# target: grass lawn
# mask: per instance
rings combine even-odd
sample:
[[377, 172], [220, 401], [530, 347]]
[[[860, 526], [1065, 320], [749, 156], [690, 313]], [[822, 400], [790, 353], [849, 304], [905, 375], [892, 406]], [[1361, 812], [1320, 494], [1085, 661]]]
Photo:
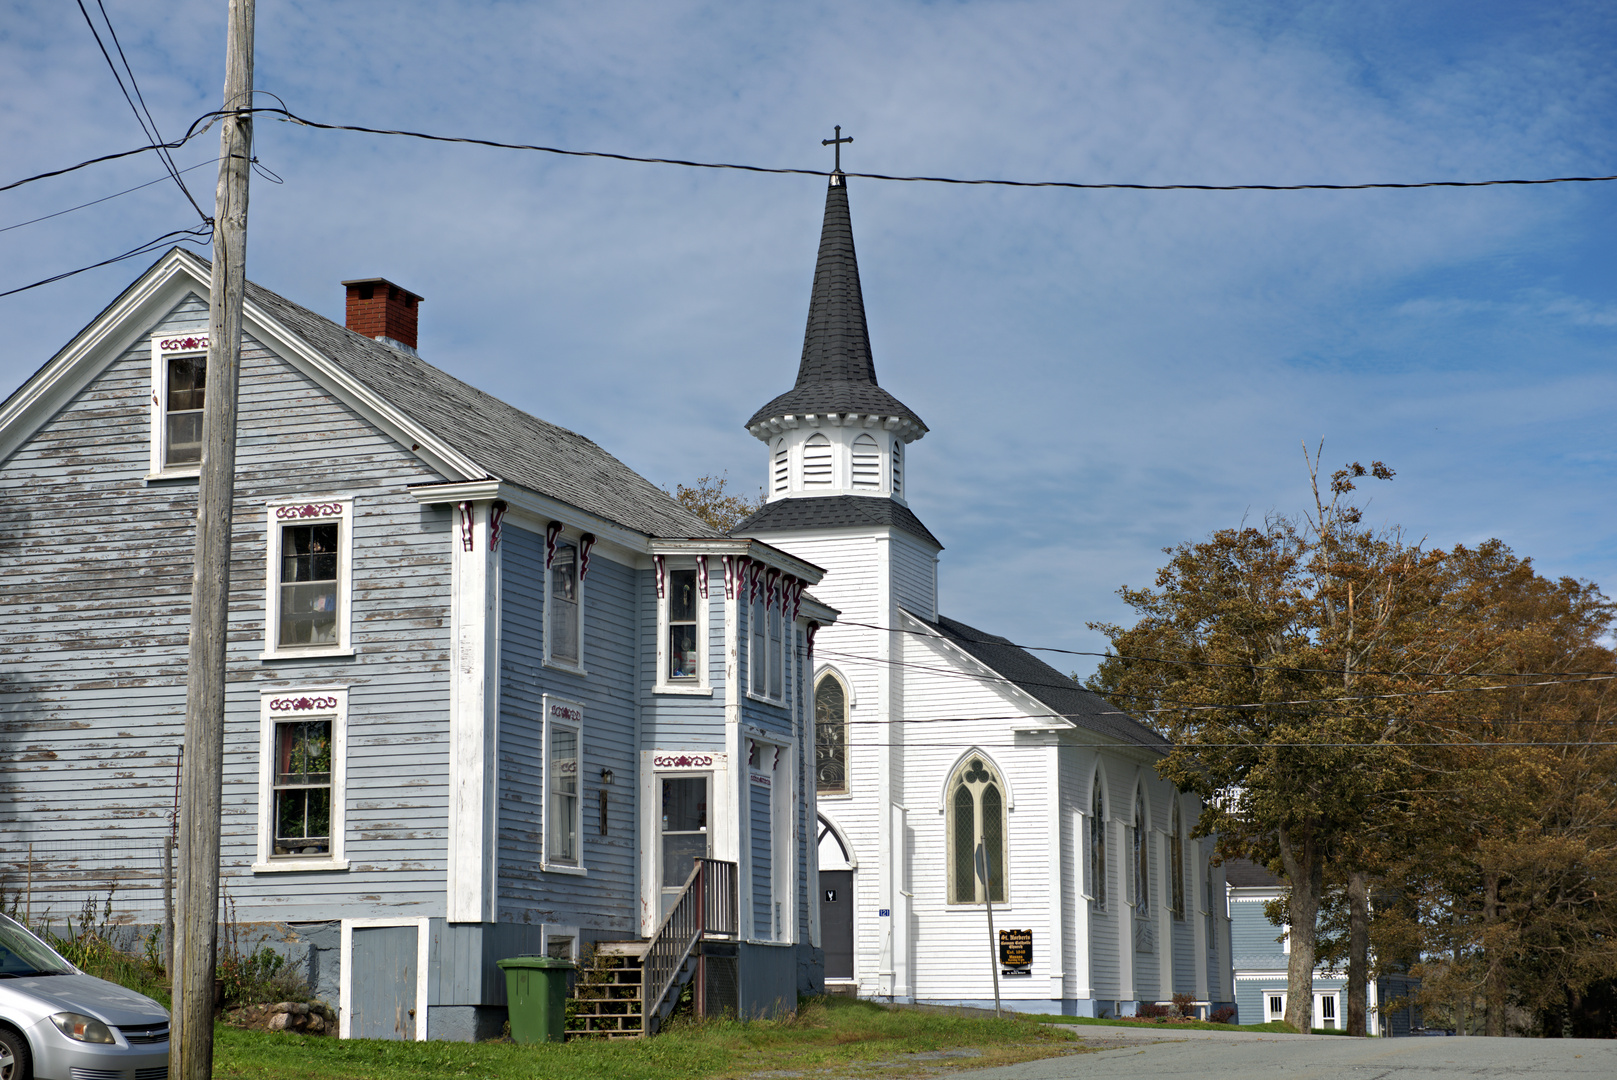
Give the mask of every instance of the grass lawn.
[[574, 1080], [695, 1080], [787, 1072], [841, 1077], [918, 1075], [962, 1067], [988, 1067], [1083, 1051], [1071, 1038], [1029, 1018], [1001, 1019], [937, 1015], [846, 999], [823, 999], [804, 1004], [794, 1018], [744, 1023], [725, 1021], [673, 1026], [656, 1038], [618, 1042], [586, 1041], [530, 1046], [507, 1043], [393, 1042], [254, 1032], [216, 1026], [215, 1077], [223, 1080], [401, 1080], [425, 1077]]

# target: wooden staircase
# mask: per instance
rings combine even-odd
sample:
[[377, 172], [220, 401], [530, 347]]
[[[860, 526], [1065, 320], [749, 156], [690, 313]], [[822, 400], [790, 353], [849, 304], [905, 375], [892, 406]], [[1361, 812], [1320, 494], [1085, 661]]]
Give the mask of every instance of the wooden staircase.
[[735, 1010], [738, 916], [736, 863], [698, 858], [680, 896], [655, 934], [646, 941], [603, 942], [596, 945], [593, 964], [581, 972], [575, 984], [568, 1037], [617, 1039], [646, 1037], [657, 1032], [672, 1014], [685, 987], [693, 983], [693, 1010], [699, 1018], [726, 1009]]

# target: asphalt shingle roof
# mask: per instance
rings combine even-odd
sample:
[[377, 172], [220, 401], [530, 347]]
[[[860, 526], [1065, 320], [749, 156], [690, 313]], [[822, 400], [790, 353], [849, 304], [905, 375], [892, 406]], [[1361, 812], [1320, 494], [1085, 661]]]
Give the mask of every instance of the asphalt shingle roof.
[[415, 355], [371, 340], [249, 281], [245, 295], [382, 398], [494, 476], [650, 536], [691, 538], [723, 535], [588, 438], [528, 414], [440, 370]]
[[941, 615], [935, 622], [911, 615], [936, 630], [947, 640], [1078, 727], [1165, 754], [1170, 745], [1164, 737], [1145, 725], [1122, 713], [1101, 697], [1005, 638], [987, 633]]
[[747, 423], [748, 428], [767, 420], [788, 415], [850, 413], [908, 418], [925, 431], [926, 425], [909, 408], [877, 385], [859, 276], [849, 210], [846, 177], [836, 173], [829, 188], [800, 366], [795, 387], [764, 405]]
[[1224, 866], [1226, 883], [1231, 886], [1238, 887], [1272, 888], [1283, 886], [1283, 881], [1263, 866], [1246, 859], [1225, 859]]
[[892, 526], [908, 532], [942, 549], [942, 545], [909, 508], [889, 497], [838, 495], [786, 498], [768, 503], [730, 531], [734, 535], [775, 530], [812, 528]]

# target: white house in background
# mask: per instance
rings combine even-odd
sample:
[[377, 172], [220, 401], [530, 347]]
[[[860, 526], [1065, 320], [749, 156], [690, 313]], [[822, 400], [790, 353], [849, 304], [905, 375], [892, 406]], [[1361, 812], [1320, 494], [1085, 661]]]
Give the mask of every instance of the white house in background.
[[[1222, 869], [1210, 865], [1211, 844], [1189, 838], [1200, 805], [1159, 778], [1153, 768], [1167, 749], [1163, 738], [1008, 640], [941, 616], [936, 585], [940, 542], [907, 506], [906, 494], [920, 478], [909, 466], [907, 450], [929, 430], [919, 416], [876, 383], [850, 223], [846, 178], [838, 171], [830, 182], [803, 352], [794, 387], [760, 409], [746, 426], [767, 448], [767, 502], [732, 535], [761, 539], [827, 571], [815, 594], [842, 613], [814, 639], [814, 686], [820, 899], [818, 912], [828, 988], [894, 1000], [981, 1005], [993, 1001], [991, 959], [1002, 964], [1001, 995], [1017, 1010], [1086, 1015], [1130, 1015], [1141, 1004], [1188, 993], [1206, 1009], [1234, 1001]], [[985, 907], [991, 898], [995, 928], [1032, 956], [992, 955]], [[987, 882], [973, 871], [973, 852], [980, 842], [989, 856]]]

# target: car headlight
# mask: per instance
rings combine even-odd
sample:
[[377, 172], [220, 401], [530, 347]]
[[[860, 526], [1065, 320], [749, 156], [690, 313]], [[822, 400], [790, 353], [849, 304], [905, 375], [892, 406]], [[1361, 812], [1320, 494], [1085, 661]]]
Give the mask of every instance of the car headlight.
[[49, 1019], [68, 1038], [82, 1042], [112, 1044], [115, 1040], [108, 1026], [100, 1020], [86, 1015], [70, 1012], [63, 1012], [52, 1015]]

